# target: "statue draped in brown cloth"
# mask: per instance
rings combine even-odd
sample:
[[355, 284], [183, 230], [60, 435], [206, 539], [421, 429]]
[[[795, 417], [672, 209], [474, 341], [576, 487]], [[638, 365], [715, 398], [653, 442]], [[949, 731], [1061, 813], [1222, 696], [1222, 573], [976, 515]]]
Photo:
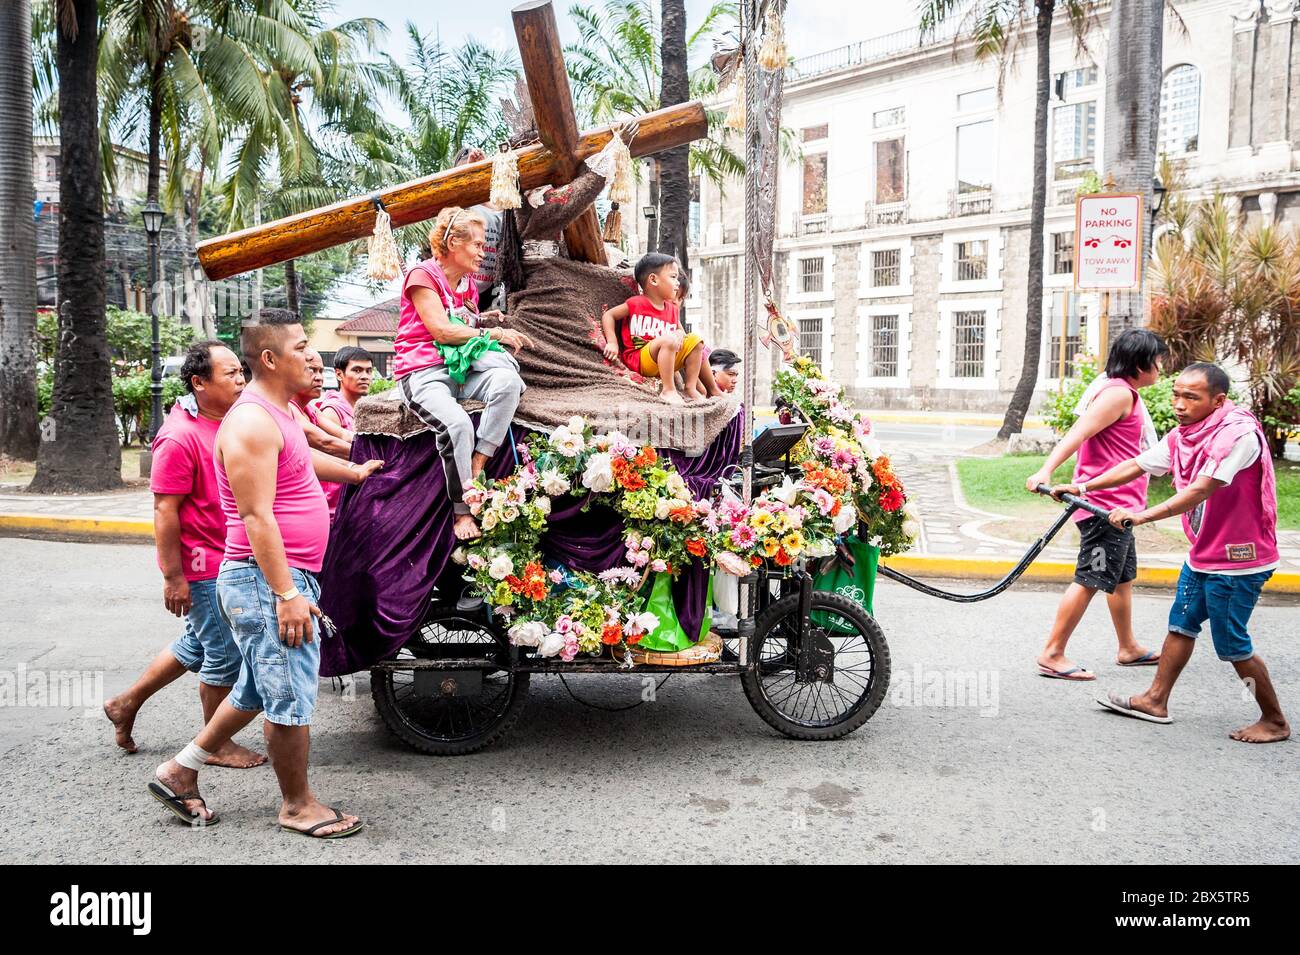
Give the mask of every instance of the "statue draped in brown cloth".
[[[503, 229], [497, 274], [508, 290], [506, 325], [527, 335], [536, 345], [517, 354], [522, 376], [527, 385], [516, 413], [516, 422], [549, 430], [576, 415], [586, 418], [598, 431], [618, 430], [637, 442], [696, 453], [713, 441], [737, 411], [733, 397], [725, 395], [675, 406], [658, 398], [658, 383], [639, 377], [617, 362], [604, 359], [600, 315], [638, 292], [630, 270], [575, 261], [565, 256], [562, 230], [600, 195], [613, 168], [608, 148], [587, 160], [585, 170], [568, 185], [530, 190]], [[611, 247], [611, 258], [622, 261], [622, 253]]]

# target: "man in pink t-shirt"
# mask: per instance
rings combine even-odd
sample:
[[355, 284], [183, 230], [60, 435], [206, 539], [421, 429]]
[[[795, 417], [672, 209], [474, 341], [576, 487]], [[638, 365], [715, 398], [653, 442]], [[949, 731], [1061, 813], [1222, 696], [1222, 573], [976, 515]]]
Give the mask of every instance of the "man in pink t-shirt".
[[[199, 674], [199, 693], [205, 724], [236, 683], [242, 659], [231, 632], [217, 608], [216, 583], [225, 541], [225, 522], [218, 499], [213, 460], [213, 441], [222, 420], [246, 384], [235, 353], [218, 341], [203, 341], [190, 346], [180, 372], [189, 395], [174, 405], [154, 440], [151, 488], [154, 494], [154, 522], [158, 565], [164, 576], [163, 599], [168, 612], [186, 619], [185, 631], [158, 655], [129, 689], [104, 703], [104, 711], [114, 725], [117, 745], [133, 754], [137, 748], [132, 735], [134, 720], [146, 699], [188, 671]], [[230, 742], [213, 753], [208, 763], [244, 769], [264, 763], [267, 757]]]

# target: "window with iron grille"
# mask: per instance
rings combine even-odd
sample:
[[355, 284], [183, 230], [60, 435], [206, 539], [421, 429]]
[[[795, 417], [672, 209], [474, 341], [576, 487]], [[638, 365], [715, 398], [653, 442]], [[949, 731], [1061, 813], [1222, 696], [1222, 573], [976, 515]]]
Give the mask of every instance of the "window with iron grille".
[[1054, 379], [1061, 377], [1062, 350], [1062, 336], [1064, 332], [1064, 378], [1077, 378], [1080, 371], [1078, 359], [1086, 350], [1087, 328], [1087, 315], [1081, 310], [1079, 294], [1070, 292], [1052, 295], [1048, 319], [1049, 323], [1048, 334], [1044, 336], [1048, 349], [1044, 364], [1046, 372], [1044, 377]]
[[799, 351], [821, 366], [823, 361], [823, 319], [819, 317], [805, 317], [798, 320], [799, 333]]
[[1074, 245], [1074, 232], [1057, 232], [1052, 234], [1052, 274], [1057, 275], [1073, 273]]
[[884, 204], [902, 201], [905, 197], [904, 152], [904, 142], [902, 138], [878, 141], [874, 144], [876, 181], [875, 194], [876, 202]]
[[901, 249], [896, 249], [872, 250], [872, 287], [877, 288], [894, 287], [901, 285]]
[[805, 293], [819, 293], [824, 291], [824, 259], [820, 257], [799, 259], [799, 268], [800, 292]]
[[953, 312], [953, 320], [952, 377], [963, 379], [983, 378], [985, 367], [985, 312], [980, 310]]
[[971, 240], [955, 243], [955, 281], [966, 281], [983, 280], [988, 277], [988, 240]]
[[899, 342], [899, 315], [877, 315], [872, 317], [870, 332], [869, 375], [874, 378], [894, 378], [898, 376]]

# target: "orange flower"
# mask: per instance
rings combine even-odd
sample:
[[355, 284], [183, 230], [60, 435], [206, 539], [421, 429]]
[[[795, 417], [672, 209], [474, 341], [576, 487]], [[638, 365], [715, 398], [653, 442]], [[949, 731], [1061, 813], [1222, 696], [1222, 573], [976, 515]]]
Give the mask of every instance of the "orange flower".
[[775, 562], [778, 566], [789, 566], [792, 562], [792, 558], [783, 547], [777, 550], [774, 558]]
[[657, 453], [653, 447], [646, 445], [636, 456], [632, 462], [635, 467], [642, 468], [655, 464], [657, 461]]
[[613, 645], [619, 643], [622, 638], [622, 629], [620, 625], [616, 624], [605, 625], [602, 631], [601, 638], [602, 643], [606, 645]]
[[694, 520], [695, 514], [694, 508], [690, 506], [683, 506], [670, 509], [669, 516], [672, 521], [685, 524]]
[[756, 568], [761, 566], [763, 562], [763, 558], [757, 555], [753, 555], [750, 558], [751, 567], [752, 566]]
[[686, 548], [689, 553], [696, 557], [704, 557], [707, 551], [706, 542], [701, 538], [691, 538], [686, 541]]
[[635, 645], [641, 642], [643, 638], [644, 634], [635, 634], [637, 635], [627, 636], [625, 640], [628, 645]]
[[526, 584], [525, 591], [525, 595], [535, 601], [539, 601], [544, 600], [548, 592], [548, 588], [544, 579], [540, 580], [533, 579]]
[[524, 583], [522, 579], [514, 575], [508, 575], [505, 580], [505, 581], [514, 593], [521, 593], [524, 588]]

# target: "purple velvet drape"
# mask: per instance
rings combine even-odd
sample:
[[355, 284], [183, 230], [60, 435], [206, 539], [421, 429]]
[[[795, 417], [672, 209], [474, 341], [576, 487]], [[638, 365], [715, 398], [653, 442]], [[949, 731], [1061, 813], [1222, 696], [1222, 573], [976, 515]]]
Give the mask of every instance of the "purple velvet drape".
[[[352, 460], [383, 459], [386, 466], [361, 485], [346, 487], [337, 510], [321, 575], [321, 606], [338, 628], [338, 637], [322, 643], [321, 675], [330, 676], [354, 672], [394, 655], [422, 619], [434, 587], [440, 583], [448, 595], [459, 595], [461, 568], [449, 559], [455, 544], [451, 529], [451, 509], [433, 436], [427, 432], [405, 440], [379, 435], [359, 434], [353, 444]], [[543, 545], [544, 554], [572, 568], [596, 572], [621, 564], [623, 559], [622, 524], [612, 510], [598, 504], [583, 512], [581, 498], [555, 499]], [[744, 415], [737, 415], [700, 456], [689, 457], [675, 450], [664, 451], [698, 498], [710, 494], [723, 470], [738, 459]], [[709, 570], [696, 560], [674, 583], [674, 598], [682, 628], [692, 636], [698, 633], [705, 611]], [[516, 461], [508, 439], [486, 466], [489, 477], [502, 477], [512, 472]], [[512, 440], [521, 440], [527, 432], [515, 426]]]

